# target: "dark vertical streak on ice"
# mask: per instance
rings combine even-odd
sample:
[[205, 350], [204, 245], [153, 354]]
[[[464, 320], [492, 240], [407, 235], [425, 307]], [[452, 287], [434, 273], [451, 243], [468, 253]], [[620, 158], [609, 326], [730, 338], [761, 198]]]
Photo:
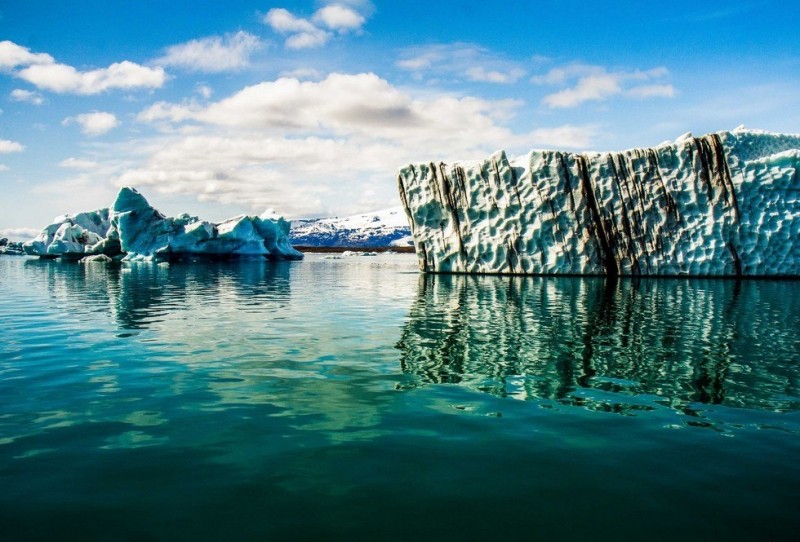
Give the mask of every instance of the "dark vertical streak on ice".
[[726, 200], [733, 209], [737, 220], [740, 218], [737, 198], [732, 180], [731, 172], [726, 159], [723, 145], [721, 139], [718, 134], [711, 134], [706, 137], [711, 141], [711, 145], [713, 149], [713, 156], [716, 164], [716, 168], [720, 177]]
[[614, 277], [619, 276], [619, 269], [608, 240], [589, 176], [587, 161], [584, 155], [578, 155], [576, 160], [581, 181], [583, 195], [587, 202], [587, 205], [593, 226], [590, 230], [594, 235], [599, 244], [601, 257], [601, 263], [605, 271], [607, 276]]
[[398, 174], [398, 188], [402, 205], [405, 213], [409, 221], [411, 231], [413, 235], [415, 228], [415, 222], [413, 219], [409, 205], [406, 190], [404, 185], [402, 176]]
[[[615, 243], [624, 250], [631, 266], [632, 275], [640, 275], [639, 263], [633, 247], [634, 241], [631, 221], [628, 215], [628, 206], [633, 206], [633, 199], [625, 172], [621, 160], [621, 155], [617, 154], [616, 157], [619, 161], [619, 169], [615, 161], [615, 155], [610, 155], [609, 160], [620, 197], [621, 219], [623, 230], [622, 235], [615, 229], [614, 233], [616, 237], [620, 238], [622, 243]], [[621, 255], [617, 255], [617, 260], [621, 260]]]
[[699, 173], [699, 178], [706, 188], [707, 198], [710, 206], [713, 206], [713, 191], [709, 161], [707, 155], [705, 140], [698, 138], [693, 138], [693, 142], [701, 162], [701, 169]]
[[729, 243], [728, 246], [730, 252], [733, 258], [735, 272], [737, 277], [741, 277], [743, 273], [742, 272], [742, 267], [739, 255], [733, 243]]
[[[555, 152], [556, 155], [559, 162], [560, 175], [564, 178], [570, 201], [570, 206], [572, 211], [575, 212], [576, 210], [576, 206], [574, 197], [573, 192], [573, 188], [571, 184], [571, 176], [565, 160], [563, 154], [560, 152]], [[576, 216], [576, 222], [577, 220], [577, 214]]]
[[454, 223], [454, 227], [458, 240], [458, 250], [464, 262], [466, 262], [468, 256], [463, 241], [462, 234], [461, 221], [458, 212], [459, 207], [455, 201], [456, 195], [454, 192], [454, 187], [447, 174], [445, 163], [440, 163], [439, 166], [446, 206]]
[[481, 178], [486, 186], [488, 194], [488, 197], [491, 202], [491, 206], [493, 210], [497, 210], [498, 206], [496, 201], [492, 193], [491, 188], [491, 184], [487, 176], [484, 172], [483, 168], [479, 168]]

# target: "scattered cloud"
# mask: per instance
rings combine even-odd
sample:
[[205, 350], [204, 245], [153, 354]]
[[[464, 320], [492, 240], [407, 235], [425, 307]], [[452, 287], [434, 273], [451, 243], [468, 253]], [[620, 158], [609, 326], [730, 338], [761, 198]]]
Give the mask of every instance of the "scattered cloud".
[[[246, 87], [232, 96], [206, 106], [159, 102], [140, 113], [137, 119], [144, 122], [167, 121], [173, 123], [192, 121], [208, 125], [265, 130], [280, 133], [327, 133], [341, 135], [363, 135], [373, 138], [406, 139], [413, 137], [436, 141], [441, 138], [431, 130], [433, 122], [438, 130], [450, 130], [449, 139], [475, 141], [490, 140], [500, 134], [494, 132], [496, 120], [507, 118], [508, 111], [519, 106], [519, 102], [507, 100], [490, 101], [472, 97], [458, 98], [444, 95], [433, 99], [414, 99], [391, 85], [385, 80], [371, 73], [349, 75], [335, 73], [318, 82], [284, 78]], [[508, 135], [504, 128], [501, 135]]]
[[675, 96], [676, 92], [675, 88], [671, 85], [665, 84], [667, 85], [644, 85], [632, 88], [633, 89], [628, 90], [627, 95], [634, 98], [647, 99], [645, 98], [658, 97], [671, 98]]
[[111, 89], [158, 88], [164, 84], [167, 77], [162, 67], [149, 68], [129, 61], [123, 61], [118, 63], [111, 64], [108, 68], [99, 69], [82, 72], [70, 66], [62, 64], [51, 64], [33, 65], [21, 70], [16, 73], [17, 77], [29, 82], [41, 89], [59, 93], [67, 93], [85, 95], [98, 94]]
[[609, 71], [606, 67], [577, 63], [573, 63], [553, 68], [546, 73], [531, 78], [532, 84], [552, 86], [564, 86], [568, 87], [546, 95], [541, 102], [549, 108], [573, 108], [587, 102], [601, 102], [615, 96], [623, 96], [641, 99], [657, 97], [674, 97], [677, 91], [671, 84], [642, 84], [656, 79], [660, 79], [670, 75], [665, 67], [659, 67], [648, 70], [620, 71]]
[[530, 141], [530, 146], [538, 146], [549, 149], [571, 148], [572, 149], [585, 149], [593, 145], [600, 132], [598, 125], [573, 126], [569, 124], [557, 127], [549, 128], [538, 128], [527, 134], [526, 139]]
[[[302, 81], [296, 78], [282, 78], [249, 86], [230, 96], [208, 104], [160, 102], [140, 112], [138, 121], [157, 124], [165, 123], [173, 129], [145, 149], [146, 157], [113, 178], [118, 185], [152, 186], [160, 192], [196, 195], [203, 201], [250, 207], [256, 212], [272, 206], [291, 217], [328, 215], [336, 193], [362, 194], [370, 201], [335, 201], [337, 213], [357, 212], [382, 205], [394, 197], [394, 171], [407, 163], [433, 158], [439, 160], [480, 159], [500, 147], [516, 153], [533, 145], [579, 148], [589, 145], [597, 133], [593, 127], [568, 126], [537, 129], [529, 133], [517, 134], [505, 124], [513, 119], [520, 102], [512, 100], [487, 100], [475, 97], [433, 93], [418, 96], [397, 88], [373, 73], [331, 74], [319, 81]], [[194, 126], [197, 130], [190, 134], [178, 133], [181, 126]]]
[[7, 171], [10, 169], [7, 165], [3, 164], [0, 164], [0, 172]]
[[299, 68], [293, 70], [284, 72], [279, 75], [282, 77], [293, 78], [303, 80], [319, 80], [324, 78], [323, 73], [316, 69], [312, 68]]
[[353, 9], [339, 4], [332, 4], [322, 8], [315, 13], [313, 18], [314, 22], [335, 31], [344, 32], [360, 30], [366, 20], [365, 17]]
[[357, 5], [347, 5], [341, 2], [326, 5], [315, 12], [310, 19], [299, 17], [284, 8], [273, 8], [263, 17], [263, 22], [275, 31], [286, 36], [285, 47], [289, 49], [297, 49], [314, 48], [323, 46], [336, 34], [342, 35], [352, 32], [359, 32], [366, 21], [365, 13], [367, 6], [361, 5], [362, 12]]
[[10, 94], [10, 98], [12, 101], [29, 103], [35, 105], [41, 105], [44, 103], [44, 99], [42, 95], [38, 92], [21, 89], [13, 89]]
[[57, 63], [52, 56], [44, 53], [33, 53], [27, 48], [6, 40], [0, 43], [0, 68], [23, 80], [35, 85], [38, 89], [61, 93], [88, 95], [98, 94], [107, 90], [114, 89], [160, 88], [166, 80], [166, 74], [161, 67], [150, 68], [128, 61], [114, 63], [105, 68], [86, 71], [80, 71], [69, 65]]
[[17, 228], [8, 228], [0, 229], [0, 238], [7, 238], [13, 241], [26, 241], [35, 237], [40, 233], [41, 229], [29, 227], [19, 227]]
[[476, 45], [465, 43], [455, 43], [451, 44], [437, 44], [408, 48], [401, 51], [400, 58], [396, 63], [398, 67], [413, 74], [416, 79], [446, 77], [450, 78], [454, 76], [466, 81], [506, 84], [514, 83], [524, 77], [526, 72], [522, 64], [493, 55], [489, 50]]
[[195, 92], [203, 98], [208, 100], [213, 94], [213, 90], [210, 86], [203, 84], [198, 84], [195, 88]]
[[10, 41], [0, 41], [0, 69], [5, 70], [9, 70], [17, 67], [38, 64], [52, 64], [56, 61], [49, 54], [43, 53], [31, 53], [29, 49], [18, 45]]
[[82, 133], [89, 136], [98, 136], [106, 133], [120, 124], [115, 115], [111, 113], [94, 111], [94, 112], [77, 115], [73, 117], [69, 117], [63, 120], [62, 124], [66, 126], [74, 123], [78, 124], [81, 128]]
[[196, 72], [215, 73], [239, 70], [248, 66], [250, 57], [252, 53], [263, 47], [263, 43], [255, 35], [242, 31], [223, 36], [213, 36], [189, 41], [185, 43], [174, 45], [166, 49], [165, 55], [155, 61], [158, 65], [174, 67]]
[[475, 67], [467, 70], [466, 75], [469, 80], [477, 82], [486, 82], [503, 84], [514, 83], [526, 74], [523, 69], [512, 69], [506, 72], [495, 70], [487, 70], [481, 67]]
[[72, 169], [87, 170], [96, 168], [98, 166], [97, 162], [90, 160], [74, 158], [75, 157], [70, 157], [58, 163], [59, 167]]
[[9, 153], [22, 152], [25, 148], [25, 146], [17, 142], [10, 140], [0, 139], [0, 154], [5, 154]]

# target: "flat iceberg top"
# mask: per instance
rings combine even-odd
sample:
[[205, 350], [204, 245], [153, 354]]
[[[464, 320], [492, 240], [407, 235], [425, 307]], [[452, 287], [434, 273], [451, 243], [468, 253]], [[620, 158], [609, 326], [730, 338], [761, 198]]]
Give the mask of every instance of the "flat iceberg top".
[[540, 274], [655, 275], [735, 276], [743, 275], [800, 276], [800, 136], [739, 128], [694, 138], [690, 133], [653, 148], [637, 148], [619, 152], [582, 153], [536, 150], [510, 161], [502, 150], [477, 163], [416, 163], [401, 169], [397, 179], [401, 200], [411, 223], [421, 269], [436, 272]]

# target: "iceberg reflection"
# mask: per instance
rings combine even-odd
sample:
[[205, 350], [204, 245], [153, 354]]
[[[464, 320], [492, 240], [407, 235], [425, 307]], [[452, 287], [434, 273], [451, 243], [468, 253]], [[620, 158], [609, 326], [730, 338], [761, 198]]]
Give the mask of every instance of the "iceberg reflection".
[[776, 281], [692, 280], [663, 279], [608, 281], [602, 278], [553, 278], [444, 275], [426, 275], [419, 278], [418, 295], [398, 345], [402, 370], [417, 377], [416, 384], [454, 383], [493, 394], [528, 400], [548, 400], [600, 410], [629, 412], [665, 405], [696, 416], [700, 403], [782, 411], [797, 410], [800, 405], [800, 315], [797, 283]]

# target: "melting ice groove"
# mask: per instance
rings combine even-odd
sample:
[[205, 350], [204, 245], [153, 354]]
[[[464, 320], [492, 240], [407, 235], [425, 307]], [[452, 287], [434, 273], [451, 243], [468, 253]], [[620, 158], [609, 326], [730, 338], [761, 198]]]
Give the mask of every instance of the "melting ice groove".
[[400, 197], [410, 221], [421, 270], [436, 272], [535, 274], [741, 276], [800, 276], [800, 178], [800, 137], [739, 128], [695, 138], [689, 133], [654, 148], [605, 153], [572, 153], [537, 149], [510, 162], [503, 150], [476, 164], [412, 164], [400, 170], [398, 178]]

